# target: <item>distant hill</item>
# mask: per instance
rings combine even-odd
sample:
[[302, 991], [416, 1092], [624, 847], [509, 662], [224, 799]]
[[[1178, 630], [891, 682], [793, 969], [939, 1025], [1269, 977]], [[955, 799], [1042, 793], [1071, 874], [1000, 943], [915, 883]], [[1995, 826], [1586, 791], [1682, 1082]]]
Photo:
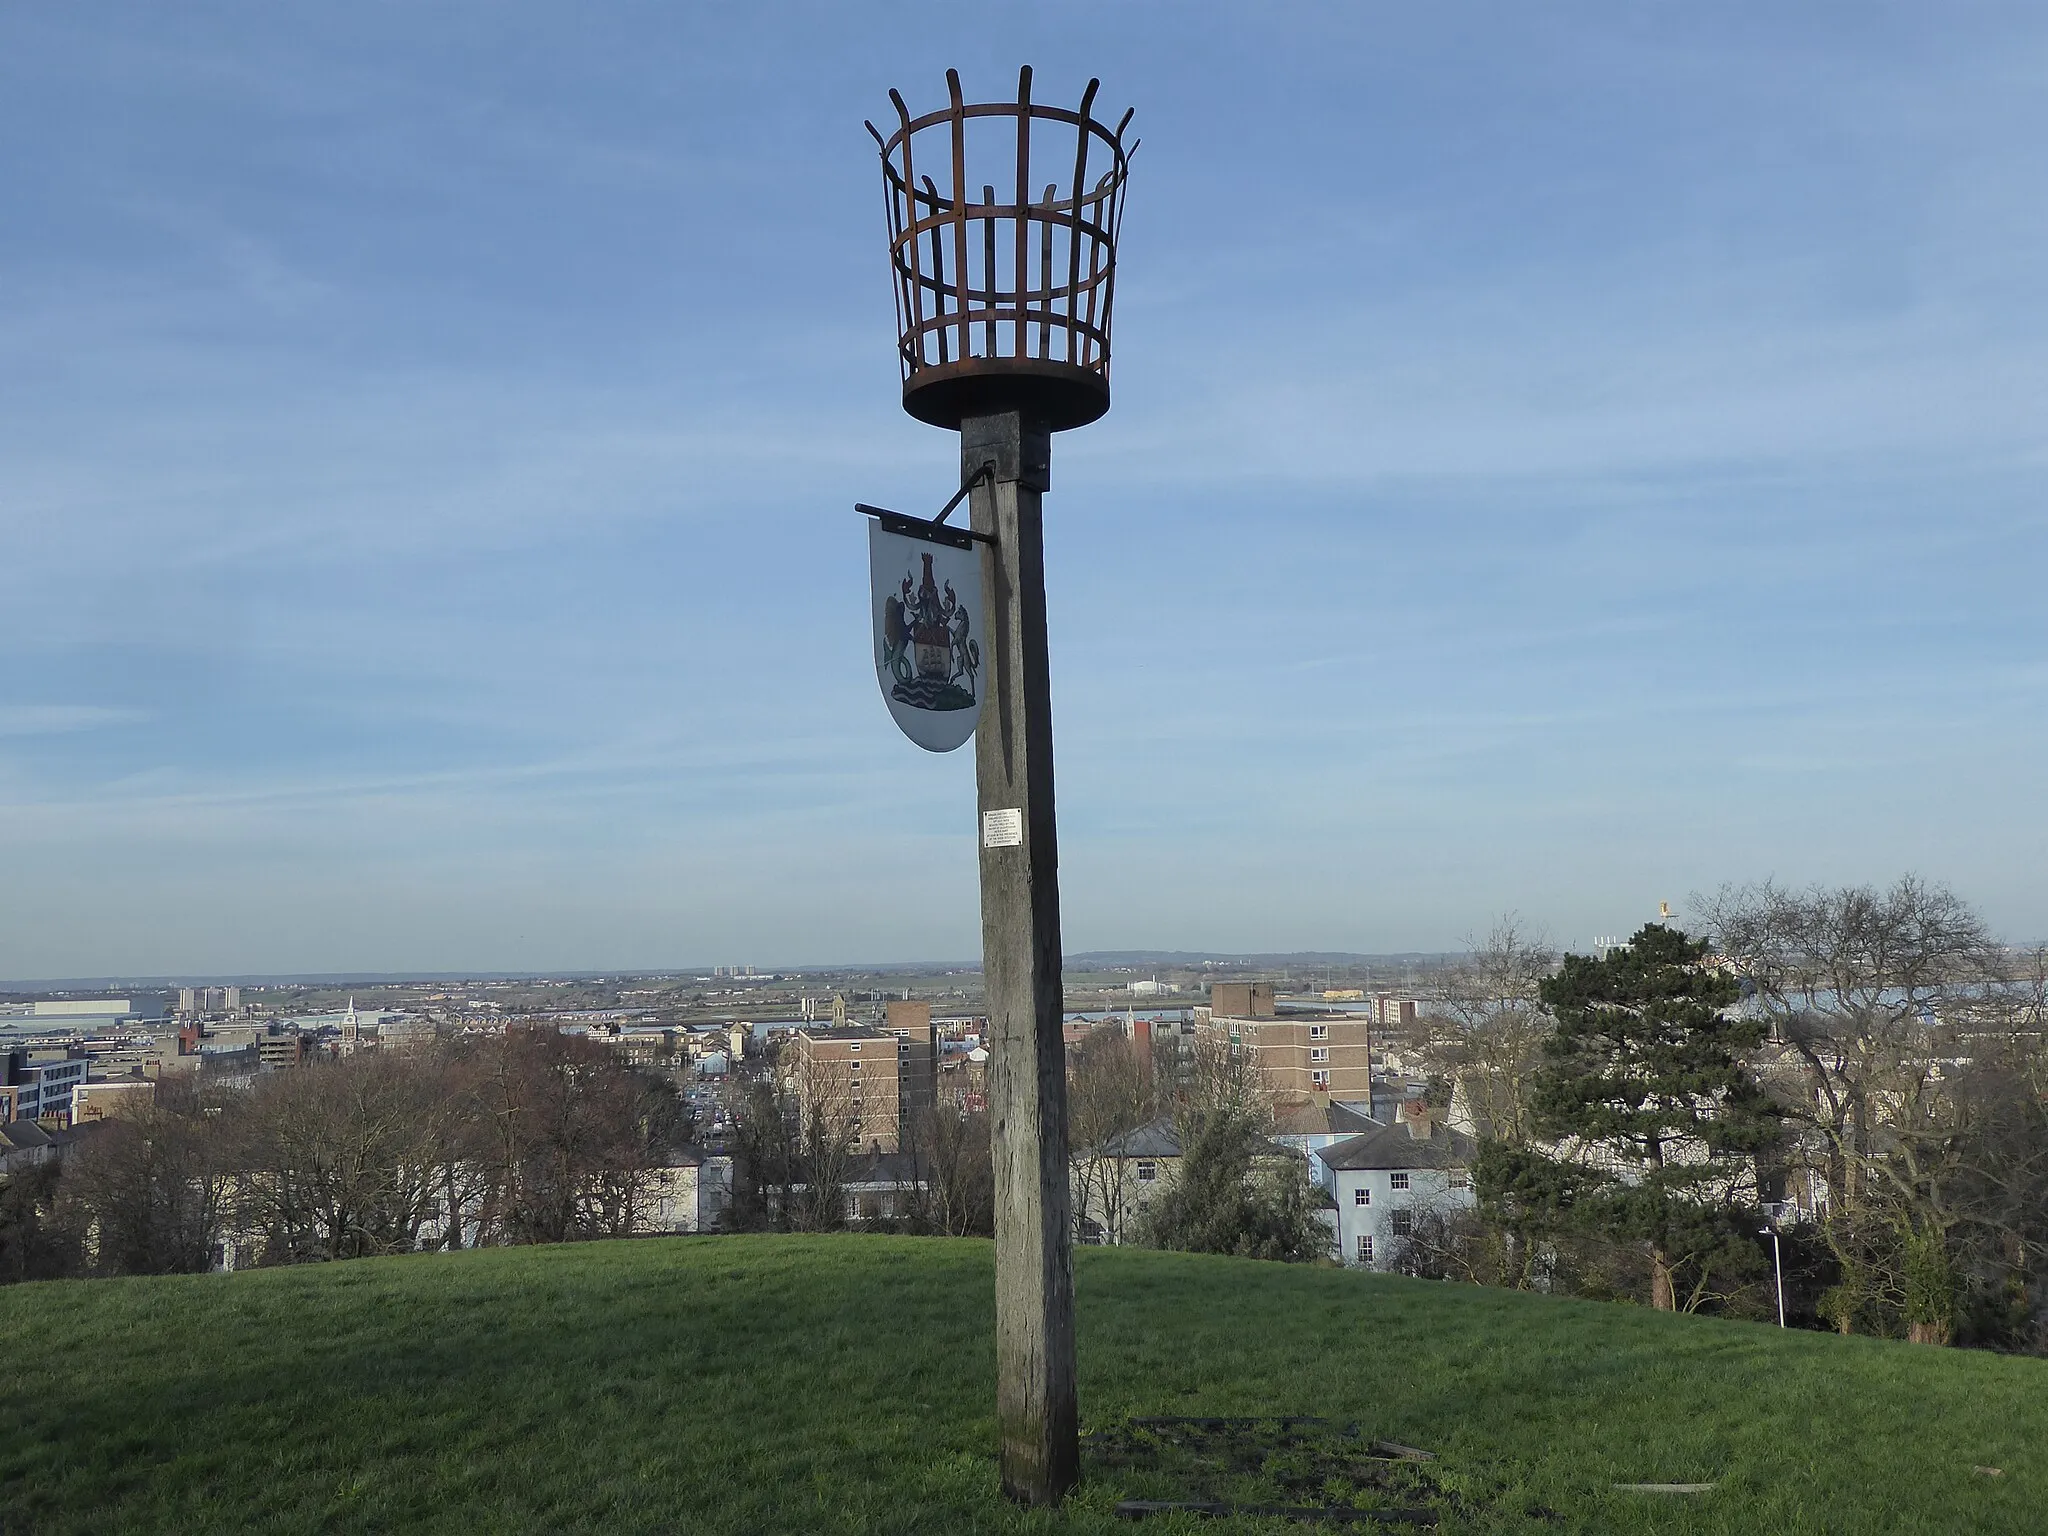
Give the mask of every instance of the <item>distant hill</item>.
[[[59, 978], [0, 980], [0, 992], [29, 996], [52, 993], [113, 994], [139, 989], [153, 991], [186, 986], [301, 987], [361, 987], [510, 982], [676, 979], [711, 975], [713, 966], [584, 970], [302, 973]], [[1078, 952], [1063, 957], [1069, 969], [1108, 969], [1139, 966], [1199, 968], [1206, 964], [1261, 968], [1388, 967], [1439, 963], [1453, 955], [1427, 952], [1366, 953], [1313, 951], [1266, 953], [1137, 950]], [[759, 966], [762, 976], [911, 974], [980, 971], [979, 956], [960, 959]]]
[[57, 992], [109, 993], [138, 988], [160, 990], [167, 987], [236, 985], [246, 987], [321, 987], [472, 983], [550, 979], [571, 980], [680, 975], [686, 973], [675, 969], [630, 971], [613, 970], [500, 972], [486, 971], [250, 974], [208, 973], [194, 975], [35, 979], [0, 981], [0, 988], [26, 993]]
[[1197, 968], [1207, 964], [1270, 968], [1346, 967], [1352, 968], [1415, 965], [1441, 962], [1447, 955], [1423, 952], [1373, 953], [1303, 951], [1275, 953], [1245, 953], [1154, 951], [1088, 951], [1064, 956], [1067, 968], [1096, 969], [1141, 966]]
[[[1127, 1532], [1117, 1500], [1209, 1497], [1301, 1505], [1328, 1498], [1333, 1481], [1352, 1504], [1416, 1511], [1446, 1532], [2040, 1532], [2048, 1487], [2048, 1362], [1826, 1335], [1348, 1271], [1134, 1250], [1083, 1249], [1076, 1257], [1085, 1482], [1056, 1521], [1008, 1506], [996, 1491], [990, 1244], [847, 1235], [643, 1240], [371, 1260], [214, 1275], [0, 1287], [0, 1336], [9, 1340], [0, 1449], [0, 1531], [55, 1536], [172, 1532], [604, 1532], [611, 1536], [867, 1533]], [[1278, 1451], [1278, 1429], [1147, 1428], [1134, 1418], [1312, 1415]], [[1434, 1452], [1425, 1464], [1370, 1459], [1376, 1439]], [[1712, 1484], [1703, 1494], [1625, 1492], [1616, 1484]]]

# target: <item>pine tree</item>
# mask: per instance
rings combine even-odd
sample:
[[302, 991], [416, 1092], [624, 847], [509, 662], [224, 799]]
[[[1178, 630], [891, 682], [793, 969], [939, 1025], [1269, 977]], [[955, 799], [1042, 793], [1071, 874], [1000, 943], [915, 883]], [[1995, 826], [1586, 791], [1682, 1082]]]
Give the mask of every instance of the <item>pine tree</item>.
[[1674, 1271], [1684, 1262], [1696, 1268], [1716, 1250], [1748, 1255], [1733, 1192], [1775, 1134], [1778, 1114], [1739, 1056], [1763, 1042], [1763, 1025], [1726, 1014], [1739, 995], [1737, 983], [1704, 964], [1709, 945], [1670, 927], [1651, 924], [1601, 959], [1570, 955], [1539, 992], [1557, 1022], [1536, 1077], [1533, 1106], [1538, 1129], [1551, 1138], [1576, 1140], [1585, 1150], [1586, 1183], [1573, 1203], [1577, 1222], [1613, 1241], [1641, 1243], [1650, 1261], [1652, 1306], [1675, 1311]]
[[1302, 1160], [1292, 1155], [1274, 1156], [1260, 1117], [1237, 1108], [1225, 1107], [1191, 1113], [1183, 1122], [1184, 1151], [1177, 1177], [1158, 1199], [1144, 1227], [1151, 1246], [1182, 1251], [1216, 1253], [1292, 1262], [1313, 1262], [1330, 1254], [1330, 1229], [1318, 1218]]

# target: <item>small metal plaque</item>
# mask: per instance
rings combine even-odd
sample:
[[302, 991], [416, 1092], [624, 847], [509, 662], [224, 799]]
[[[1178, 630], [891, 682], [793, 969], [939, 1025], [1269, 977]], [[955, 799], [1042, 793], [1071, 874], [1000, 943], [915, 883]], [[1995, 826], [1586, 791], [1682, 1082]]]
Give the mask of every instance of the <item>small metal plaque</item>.
[[982, 844], [984, 848], [1020, 847], [1023, 842], [1023, 826], [1021, 809], [1009, 808], [982, 812]]

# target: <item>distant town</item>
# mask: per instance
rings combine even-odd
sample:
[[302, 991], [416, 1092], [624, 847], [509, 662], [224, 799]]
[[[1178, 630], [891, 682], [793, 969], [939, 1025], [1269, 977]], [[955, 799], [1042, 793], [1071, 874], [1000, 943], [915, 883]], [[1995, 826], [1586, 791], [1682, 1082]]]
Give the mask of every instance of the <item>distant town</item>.
[[[542, 1027], [601, 1043], [637, 1066], [658, 1070], [714, 1115], [729, 1074], [794, 1037], [816, 1038], [819, 1028], [901, 1027], [910, 1016], [933, 1025], [935, 1068], [950, 1079], [980, 1046], [982, 992], [979, 971], [965, 967], [902, 967], [772, 972], [736, 964], [680, 973], [505, 977], [463, 981], [364, 978], [352, 983], [276, 980], [127, 988], [118, 992], [0, 990], [0, 1047], [6, 1051], [7, 1081], [0, 1089], [0, 1124], [32, 1121], [53, 1132], [104, 1117], [117, 1104], [150, 1099], [159, 1080], [187, 1078], [213, 1086], [246, 1087], [257, 1074], [433, 1039]], [[1067, 992], [1071, 1036], [1115, 1015], [1130, 1025], [1190, 1024], [1215, 986], [1251, 982], [1290, 1010], [1332, 1004], [1357, 1009], [1389, 987], [1411, 990], [1442, 961], [1437, 957], [1319, 957], [1309, 963], [1201, 958], [1165, 965], [1099, 965], [1070, 971]]]
[[[0, 998], [6, 1083], [0, 1086], [0, 1172], [61, 1163], [104, 1125], [166, 1102], [246, 1097], [280, 1074], [382, 1056], [412, 1062], [440, 1048], [538, 1033], [596, 1051], [678, 1098], [689, 1140], [663, 1150], [624, 1229], [633, 1234], [704, 1231], [720, 1224], [734, 1196], [734, 1137], [750, 1092], [768, 1084], [796, 1123], [842, 1124], [849, 1163], [839, 1192], [848, 1221], [907, 1218], [926, 1181], [911, 1152], [933, 1111], [974, 1119], [986, 1112], [987, 1049], [978, 970], [944, 966], [785, 971], [719, 965], [680, 973], [478, 979], [259, 980], [132, 988], [113, 993], [15, 991]], [[1440, 956], [1225, 957], [1082, 957], [1069, 973], [1066, 1036], [1071, 1060], [1081, 1062], [1092, 1040], [1113, 1039], [1169, 1061], [1212, 1035], [1256, 1052], [1277, 1102], [1351, 1103], [1387, 1118], [1427, 1085], [1407, 1072], [1398, 1043], [1417, 1018], [1416, 991], [1444, 964]], [[1116, 1194], [1100, 1187], [1101, 1149], [1093, 1149], [1076, 1181], [1083, 1240], [1116, 1240], [1132, 1226]], [[210, 1268], [246, 1263], [262, 1246], [226, 1219], [204, 1241]], [[463, 1246], [465, 1214], [404, 1220], [409, 1246]], [[1159, 1158], [1132, 1156], [1131, 1214], [1139, 1212]], [[1304, 1153], [1333, 1138], [1326, 1135], [1289, 1139]]]
[[[1701, 912], [1695, 939], [1663, 908], [1637, 932], [1561, 955], [1510, 917], [1458, 955], [1069, 956], [1063, 1022], [1073, 1239], [1324, 1263], [1928, 1340], [2038, 1349], [2042, 1190], [2048, 1187], [2048, 949], [2000, 945], [1960, 897], [1907, 877], [1886, 891], [1732, 888]], [[678, 972], [537, 977], [255, 980], [16, 991], [0, 999], [0, 1250], [15, 1277], [218, 1269], [522, 1243], [730, 1231], [876, 1230], [968, 1236], [993, 1232], [991, 1041], [978, 969], [945, 965], [766, 971], [739, 963]], [[1932, 1302], [1916, 1274], [1933, 1262], [1944, 1278]]]

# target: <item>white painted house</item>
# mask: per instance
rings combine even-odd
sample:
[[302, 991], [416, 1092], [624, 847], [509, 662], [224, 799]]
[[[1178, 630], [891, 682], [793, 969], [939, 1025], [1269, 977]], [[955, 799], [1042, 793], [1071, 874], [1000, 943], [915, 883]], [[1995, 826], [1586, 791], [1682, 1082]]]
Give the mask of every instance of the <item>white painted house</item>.
[[1431, 1214], [1446, 1215], [1474, 1206], [1471, 1172], [1478, 1148], [1475, 1140], [1434, 1120], [1424, 1104], [1402, 1104], [1396, 1122], [1310, 1153], [1311, 1175], [1334, 1199], [1338, 1259], [1346, 1265], [1387, 1271], [1399, 1268], [1409, 1238], [1418, 1223]]
[[1070, 1159], [1070, 1187], [1078, 1238], [1080, 1242], [1118, 1244], [1139, 1236], [1154, 1199], [1178, 1178], [1183, 1147], [1171, 1117], [1163, 1117], [1112, 1139], [1099, 1148], [1075, 1148]]
[[1282, 1110], [1277, 1116], [1273, 1142], [1293, 1148], [1305, 1157], [1352, 1138], [1383, 1127], [1386, 1122], [1376, 1120], [1365, 1112], [1365, 1106], [1316, 1098]]

